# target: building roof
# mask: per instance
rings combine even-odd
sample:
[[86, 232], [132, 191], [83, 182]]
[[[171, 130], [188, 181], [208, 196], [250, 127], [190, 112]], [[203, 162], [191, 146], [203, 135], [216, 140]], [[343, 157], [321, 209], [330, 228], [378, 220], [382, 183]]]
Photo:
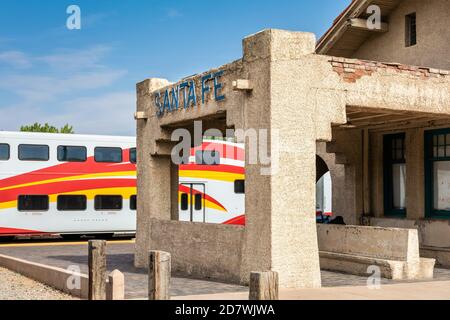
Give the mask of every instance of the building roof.
[[[317, 53], [322, 54], [345, 57], [351, 57], [358, 48], [371, 36], [376, 32], [384, 32], [388, 31], [388, 18], [391, 13], [399, 4], [403, 0], [353, 0], [347, 8], [338, 16], [329, 30], [322, 36], [317, 45]], [[382, 30], [371, 30], [366, 27], [365, 20], [371, 15], [367, 13], [367, 8], [371, 5], [376, 5], [380, 7], [381, 11], [383, 26]]]

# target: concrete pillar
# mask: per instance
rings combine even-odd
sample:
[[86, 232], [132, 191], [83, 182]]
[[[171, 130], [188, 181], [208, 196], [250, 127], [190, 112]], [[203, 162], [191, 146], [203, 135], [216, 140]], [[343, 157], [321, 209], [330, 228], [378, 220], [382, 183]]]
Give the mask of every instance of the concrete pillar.
[[152, 107], [152, 101], [150, 93], [170, 84], [167, 80], [161, 79], [150, 79], [137, 84], [137, 94], [138, 98], [137, 111], [146, 113], [148, 118], [137, 120], [137, 173], [139, 177], [137, 186], [138, 194], [138, 199], [146, 199], [138, 202], [137, 207], [137, 229], [135, 263], [135, 267], [145, 268], [148, 264], [148, 252], [151, 246], [149, 234], [151, 225], [151, 219], [155, 218], [165, 220], [171, 220], [171, 161], [170, 157], [164, 157], [155, 155], [157, 148], [155, 138], [160, 137], [160, 127], [154, 116], [155, 111]]
[[425, 217], [425, 206], [424, 202], [425, 197], [424, 174], [424, 130], [421, 128], [414, 128], [406, 131], [406, 170], [407, 174], [406, 185], [406, 196], [407, 218], [415, 220], [420, 219]]
[[[279, 151], [278, 162], [271, 175], [261, 175], [266, 165], [246, 163], [246, 212], [247, 218], [244, 263], [242, 277], [248, 281], [250, 271], [278, 271], [281, 287], [320, 287], [321, 282], [315, 216], [316, 133], [313, 121], [313, 111], [308, 102], [308, 91], [307, 77], [302, 77], [301, 73], [286, 74], [286, 70], [291, 70], [288, 64], [314, 52], [315, 48], [315, 37], [308, 33], [295, 33], [276, 30], [268, 30], [244, 39], [244, 61], [248, 63], [250, 76], [254, 83], [254, 91], [247, 101], [244, 112], [247, 129], [269, 129], [269, 148], [274, 158]], [[247, 154], [252, 151], [247, 143], [246, 150]]]

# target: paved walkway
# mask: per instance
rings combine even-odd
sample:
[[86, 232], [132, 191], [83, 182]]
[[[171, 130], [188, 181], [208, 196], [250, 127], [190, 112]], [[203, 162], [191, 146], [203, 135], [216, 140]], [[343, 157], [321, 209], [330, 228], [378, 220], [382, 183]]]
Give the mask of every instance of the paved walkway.
[[[35, 262], [63, 268], [75, 265], [79, 267], [83, 273], [87, 273], [87, 242], [65, 242], [57, 241], [35, 242], [25, 243], [0, 244], [0, 253], [11, 256]], [[366, 291], [367, 277], [362, 277], [332, 272], [322, 271], [322, 284], [325, 289], [321, 289], [317, 292], [313, 290], [309, 291], [283, 292], [282, 296], [287, 293], [287, 297], [297, 297], [302, 300], [310, 296], [321, 299], [322, 294], [325, 298], [336, 299], [355, 296], [364, 297], [368, 295], [375, 296], [380, 292], [384, 292], [385, 288], [389, 289], [387, 292], [394, 292], [388, 296], [395, 297], [395, 290], [390, 289], [389, 285], [396, 284], [401, 288], [406, 285], [408, 289], [409, 282], [401, 282], [384, 279], [381, 282], [383, 286], [381, 291]], [[107, 247], [107, 262], [108, 272], [117, 269], [124, 273], [126, 284], [126, 299], [139, 299], [147, 296], [147, 274], [146, 270], [135, 268], [133, 264], [134, 256], [134, 241], [109, 241]], [[232, 297], [239, 293], [236, 297], [247, 298], [248, 288], [237, 285], [232, 285], [215, 282], [173, 277], [171, 285], [171, 296], [190, 297], [214, 298], [215, 296], [223, 298]], [[441, 281], [450, 281], [450, 270], [444, 269], [435, 269], [435, 276], [434, 283], [438, 292], [442, 282], [447, 284], [450, 291], [450, 284]], [[413, 283], [412, 289], [419, 285], [424, 285], [420, 288], [431, 288], [429, 283]], [[450, 293], [446, 296], [450, 298]]]
[[[434, 281], [430, 282], [406, 283], [382, 285], [380, 289], [369, 289], [365, 286], [332, 287], [317, 289], [285, 289], [280, 291], [280, 299], [283, 300], [450, 300], [450, 281]], [[248, 293], [230, 293], [176, 297], [172, 300], [239, 300], [248, 299]]]

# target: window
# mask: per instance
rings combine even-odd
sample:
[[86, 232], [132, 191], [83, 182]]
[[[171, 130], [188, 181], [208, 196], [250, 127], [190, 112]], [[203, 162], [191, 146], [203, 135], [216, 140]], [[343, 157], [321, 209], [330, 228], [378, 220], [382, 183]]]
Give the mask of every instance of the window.
[[68, 146], [58, 146], [57, 151], [57, 155], [58, 161], [67, 162], [83, 162], [87, 160], [87, 151], [86, 147]]
[[428, 217], [441, 218], [450, 218], [450, 129], [441, 129], [443, 130], [427, 131], [425, 134], [425, 172], [426, 194], [426, 214]]
[[234, 192], [237, 194], [244, 194], [245, 192], [245, 180], [235, 180], [234, 185]]
[[182, 192], [180, 202], [181, 202], [180, 209], [183, 211], [185, 211], [189, 209], [189, 204], [188, 202], [189, 198], [188, 194]]
[[137, 155], [136, 148], [131, 148], [129, 152], [129, 156], [131, 164], [132, 163], [136, 163], [137, 161]]
[[46, 145], [19, 145], [18, 149], [19, 155], [19, 160], [26, 161], [48, 161], [49, 159], [49, 147]]
[[130, 198], [130, 210], [134, 210], [133, 211], [137, 210], [137, 197], [136, 195], [132, 195]]
[[196, 164], [201, 165], [220, 165], [220, 152], [214, 150], [210, 151], [201, 151], [201, 150], [196, 152]]
[[49, 197], [46, 195], [20, 195], [18, 198], [18, 210], [21, 211], [48, 211], [49, 207]]
[[95, 210], [99, 211], [102, 210], [121, 210], [123, 205], [122, 203], [123, 199], [122, 196], [114, 195], [97, 195], [94, 200], [94, 204]]
[[10, 146], [7, 144], [0, 144], [0, 161], [5, 161], [10, 159]]
[[82, 195], [61, 195], [57, 197], [57, 210], [60, 211], [85, 211], [87, 208], [87, 197]]
[[410, 47], [416, 45], [417, 43], [417, 34], [416, 17], [416, 13], [412, 13], [412, 14], [407, 15], [405, 19], [406, 27], [406, 47]]
[[386, 135], [384, 138], [384, 207], [386, 216], [406, 216], [406, 171], [405, 148], [405, 134], [401, 133], [402, 134]]
[[203, 198], [202, 194], [195, 194], [194, 198], [195, 202], [194, 207], [196, 211], [199, 211], [203, 209]]
[[122, 162], [122, 150], [121, 148], [109, 147], [98, 147], [96, 148], [95, 149], [95, 161], [98, 162], [118, 163]]

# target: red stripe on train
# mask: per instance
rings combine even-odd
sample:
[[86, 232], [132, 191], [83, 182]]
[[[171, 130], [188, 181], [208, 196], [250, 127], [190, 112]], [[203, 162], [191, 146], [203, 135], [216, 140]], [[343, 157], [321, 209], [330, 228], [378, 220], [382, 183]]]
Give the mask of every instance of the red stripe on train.
[[136, 187], [136, 179], [96, 179], [92, 180], [87, 180], [65, 181], [51, 183], [40, 185], [31, 186], [8, 190], [0, 191], [0, 202], [15, 201], [19, 195], [46, 195], [57, 194], [80, 191], [97, 189], [131, 187]]
[[[128, 171], [136, 171], [136, 165], [129, 163], [96, 163], [94, 157], [89, 157], [86, 162], [76, 162], [64, 163], [30, 172], [19, 175], [1, 180], [0, 181], [0, 188], [10, 187], [17, 185], [37, 182], [41, 180], [43, 175], [52, 179], [81, 175], [86, 174], [115, 172]], [[124, 150], [123, 159], [125, 161], [129, 161], [128, 150]]]
[[243, 216], [236, 217], [230, 220], [223, 223], [223, 224], [228, 225], [238, 225], [245, 226], [246, 222], [246, 218], [245, 215], [241, 215]]
[[6, 236], [9, 235], [22, 235], [41, 234], [45, 234], [47, 233], [39, 231], [22, 229], [10, 228], [4, 228], [0, 227], [0, 235]]
[[[200, 194], [204, 196], [204, 199], [213, 203], [220, 207], [224, 210], [227, 211], [225, 207], [219, 202], [215, 199], [210, 196], [199, 191], [194, 189], [192, 189], [194, 195], [196, 194]], [[190, 194], [190, 188], [186, 186], [180, 184], [179, 186], [179, 190], [180, 192]]]

